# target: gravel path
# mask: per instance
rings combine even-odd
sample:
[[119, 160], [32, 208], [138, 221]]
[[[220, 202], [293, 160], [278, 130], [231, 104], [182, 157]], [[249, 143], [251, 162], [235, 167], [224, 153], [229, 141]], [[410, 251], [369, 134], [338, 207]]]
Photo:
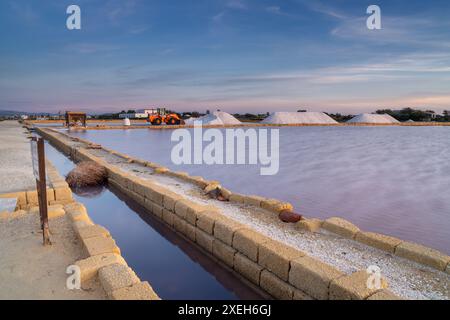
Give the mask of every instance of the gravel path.
[[31, 154], [29, 141], [26, 136], [27, 132], [17, 121], [0, 121], [0, 177], [1, 181], [0, 186], [0, 194], [34, 189], [36, 186], [32, 170]]
[[67, 216], [63, 216], [49, 221], [52, 245], [43, 247], [42, 242], [42, 233], [40, 229], [39, 215], [35, 213], [26, 213], [16, 218], [0, 219], [0, 250], [1, 254], [0, 265], [0, 299], [32, 299], [69, 300], [106, 299], [106, 296], [97, 279], [82, 285], [81, 290], [68, 290], [66, 286], [67, 275], [66, 268], [77, 260], [85, 258], [84, 252]]

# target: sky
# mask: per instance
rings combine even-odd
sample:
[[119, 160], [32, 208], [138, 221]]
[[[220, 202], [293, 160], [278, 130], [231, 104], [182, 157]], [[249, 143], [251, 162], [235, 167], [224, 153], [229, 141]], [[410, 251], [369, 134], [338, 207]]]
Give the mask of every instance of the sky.
[[[162, 106], [178, 111], [201, 111], [218, 109], [229, 112], [254, 112], [294, 111], [301, 109], [352, 114], [386, 108], [415, 107], [440, 111], [450, 109], [450, 0], [424, 1], [372, 0], [138, 0], [0, 0], [0, 109], [34, 112], [52, 112], [75, 110], [99, 113]], [[66, 26], [66, 8], [74, 3], [81, 8], [81, 30], [68, 30]], [[381, 10], [382, 30], [369, 30], [366, 26], [367, 6], [377, 4]]]

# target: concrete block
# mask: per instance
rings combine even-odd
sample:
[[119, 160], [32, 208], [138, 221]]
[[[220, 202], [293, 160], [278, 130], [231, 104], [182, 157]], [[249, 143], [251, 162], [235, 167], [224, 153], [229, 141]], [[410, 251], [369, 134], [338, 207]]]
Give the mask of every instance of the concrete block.
[[221, 195], [227, 200], [229, 200], [232, 193], [231, 191], [223, 187], [221, 187], [220, 190]]
[[234, 265], [234, 269], [243, 276], [254, 284], [259, 285], [260, 279], [260, 275], [263, 269], [263, 268], [256, 263], [252, 261], [245, 256], [239, 253], [235, 253]]
[[70, 213], [72, 211], [81, 211], [85, 213], [87, 213], [87, 211], [84, 205], [78, 202], [72, 202], [64, 205], [64, 210], [68, 213]]
[[224, 216], [217, 211], [210, 210], [206, 210], [206, 211], [199, 212], [197, 213], [197, 217], [196, 226], [200, 229], [212, 235], [214, 230], [214, 225], [216, 221], [222, 219]]
[[112, 253], [103, 254], [89, 257], [85, 259], [77, 261], [75, 264], [80, 268], [81, 274], [81, 280], [82, 282], [90, 280], [96, 276], [99, 269], [108, 265], [115, 264], [119, 263], [120, 264], [126, 265], [126, 263], [122, 256]]
[[139, 278], [136, 275], [132, 269], [125, 265], [121, 264], [112, 264], [101, 268], [98, 272], [99, 280], [102, 286], [106, 293], [109, 293], [124, 287], [129, 287], [140, 282]]
[[318, 260], [307, 256], [305, 256], [292, 261], [291, 262], [291, 268], [289, 274], [289, 282], [297, 288], [316, 299], [325, 300], [329, 299], [329, 286], [332, 281], [344, 275], [343, 273], [333, 267]]
[[258, 261], [258, 247], [269, 240], [271, 238], [266, 237], [259, 233], [255, 231], [248, 229], [242, 229], [235, 232], [233, 239], [233, 247], [246, 256], [252, 260], [256, 262]]
[[68, 184], [63, 180], [61, 181], [59, 180], [55, 182], [51, 182], [53, 183], [51, 184], [53, 189], [57, 189], [55, 188], [62, 189], [69, 188]]
[[47, 202], [49, 203], [51, 201], [55, 201], [55, 196], [54, 189], [50, 188], [47, 188], [46, 190]]
[[109, 253], [113, 253], [120, 254], [120, 250], [117, 246], [113, 238], [107, 238], [100, 236], [102, 237], [94, 237], [92, 238], [82, 239], [85, 248], [89, 256], [101, 255], [102, 254]]
[[329, 291], [331, 300], [361, 300], [366, 299], [381, 289], [387, 289], [387, 284], [386, 280], [382, 278], [381, 283], [381, 288], [369, 288], [367, 281], [370, 275], [364, 270], [362, 270], [336, 279], [331, 282]]
[[[17, 208], [20, 209], [18, 208], [22, 209], [26, 207], [27, 203], [27, 199], [26, 192], [15, 192], [17, 193], [0, 194], [0, 198], [16, 198], [17, 200]], [[37, 206], [37, 203], [36, 204]]]
[[207, 206], [205, 206], [191, 202], [188, 206], [186, 212], [186, 216], [185, 214], [186, 221], [195, 226], [197, 222], [197, 216], [202, 212], [211, 208]]
[[109, 293], [109, 298], [113, 300], [161, 300], [157, 294], [154, 291], [147, 281], [141, 282], [134, 284], [130, 287], [126, 287], [115, 290]]
[[173, 213], [167, 209], [164, 208], [162, 214], [162, 220], [167, 224], [172, 227], [173, 227], [173, 221], [174, 213]]
[[295, 288], [294, 287], [293, 300], [315, 300], [312, 297], [308, 295], [304, 292]]
[[55, 200], [53, 201], [49, 201], [48, 205], [64, 205], [62, 206], [76, 202], [72, 199], [68, 200], [58, 201]]
[[386, 289], [383, 289], [368, 297], [367, 300], [403, 300], [402, 298], [396, 295], [390, 291]]
[[77, 234], [79, 233], [79, 229], [94, 225], [93, 222], [89, 221], [90, 222], [86, 221], [80, 220], [82, 221], [77, 221], [73, 222], [73, 228]]
[[319, 219], [311, 218], [312, 219], [307, 219], [301, 220], [296, 224], [296, 228], [300, 231], [314, 232], [318, 232], [320, 229], [322, 225], [323, 221]]
[[196, 227], [188, 223], [187, 223], [185, 227], [185, 236], [189, 239], [194, 242], [196, 241]]
[[293, 207], [292, 204], [286, 202], [282, 202], [278, 200], [274, 199], [266, 199], [265, 197], [265, 199], [261, 201], [261, 207], [264, 209], [277, 213], [277, 214], [284, 210], [291, 211], [293, 211]]
[[81, 210], [74, 210], [70, 211], [66, 211], [73, 222], [78, 221], [82, 221], [91, 222], [91, 220], [90, 218], [85, 211]]
[[272, 273], [266, 270], [262, 270], [260, 278], [260, 287], [263, 289], [273, 297], [280, 300], [293, 300], [294, 288], [282, 280]]
[[249, 205], [255, 206], [257, 207], [261, 207], [261, 202], [265, 200], [266, 198], [254, 195], [249, 195], [251, 196], [244, 196], [244, 204]]
[[144, 206], [143, 206], [146, 210], [148, 213], [153, 214], [153, 202], [150, 200], [146, 198], [143, 199], [145, 199], [144, 202]]
[[237, 230], [243, 229], [246, 227], [245, 226], [229, 218], [222, 218], [224, 219], [217, 220], [214, 225], [214, 236], [226, 244], [230, 246], [232, 245], [234, 234]]
[[213, 243], [213, 255], [221, 261], [230, 267], [233, 268], [234, 262], [234, 255], [235, 255], [237, 251], [233, 248], [232, 247], [225, 244], [219, 240], [215, 239]]
[[140, 196], [145, 197], [147, 188], [147, 181], [141, 178], [137, 177], [136, 176], [133, 180], [133, 191], [140, 195]]
[[128, 194], [135, 202], [136, 203], [143, 207], [145, 207], [145, 197], [144, 197], [140, 195], [136, 192], [129, 190], [128, 189]]
[[164, 208], [156, 203], [153, 202], [152, 205], [152, 213], [157, 217], [161, 219], [163, 218], [163, 212]]
[[442, 271], [445, 271], [447, 266], [450, 261], [450, 257], [434, 249], [429, 248], [415, 243], [407, 242], [403, 242], [395, 248], [395, 255], [435, 268]]
[[46, 207], [48, 208], [47, 213], [48, 211], [48, 219], [54, 219], [65, 215], [65, 211], [64, 210], [63, 205], [53, 205]]
[[242, 203], [243, 205], [245, 197], [245, 196], [240, 194], [234, 193], [232, 193], [229, 197], [229, 201], [237, 203]]
[[175, 205], [175, 214], [179, 217], [184, 220], [186, 219], [186, 214], [191, 201], [184, 199], [180, 199], [182, 200], [177, 201]]
[[168, 191], [164, 194], [163, 199], [163, 207], [173, 212], [175, 212], [175, 206], [176, 202], [183, 199], [180, 195], [173, 192]]
[[36, 190], [26, 191], [26, 201], [27, 205], [32, 206], [37, 206], [39, 202], [38, 197], [37, 191]]
[[402, 240], [392, 237], [376, 233], [368, 232], [358, 232], [355, 237], [356, 241], [360, 242], [387, 252], [394, 253], [396, 248], [402, 241]]
[[202, 189], [204, 189], [208, 184], [208, 183], [203, 177], [195, 176], [188, 176], [190, 177], [186, 177], [186, 180], [193, 184], [194, 184]]
[[68, 187], [64, 188], [54, 188], [55, 194], [55, 200], [59, 201], [62, 200], [71, 200], [72, 198], [72, 192], [70, 188]]
[[305, 253], [299, 250], [295, 249], [280, 242], [273, 240], [269, 240], [259, 246], [259, 250], [258, 261], [259, 265], [267, 269], [283, 280], [288, 281], [290, 266], [290, 261], [294, 260], [301, 257], [305, 256]]
[[147, 184], [147, 187], [145, 191], [145, 197], [155, 203], [162, 206], [163, 204], [163, 196], [165, 191], [166, 190], [161, 187], [157, 185], [155, 185]]
[[213, 247], [214, 237], [203, 231], [198, 228], [196, 228], [195, 231], [196, 243], [201, 247], [207, 251], [211, 253], [212, 253], [213, 249]]
[[85, 239], [97, 237], [110, 237], [110, 234], [108, 230], [103, 227], [99, 225], [90, 225], [80, 228], [77, 229], [78, 236], [82, 239]]
[[176, 215], [173, 215], [173, 227], [174, 227], [176, 231], [180, 232], [181, 234], [185, 234], [186, 232], [186, 224], [188, 223], [181, 218]]
[[158, 167], [154, 169], [154, 173], [159, 174], [164, 174], [168, 172], [169, 170], [168, 168], [164, 167]]
[[353, 239], [358, 232], [360, 231], [359, 228], [354, 225], [348, 221], [344, 219], [336, 217], [331, 217], [333, 218], [326, 219], [322, 225], [322, 228], [337, 234], [343, 237]]

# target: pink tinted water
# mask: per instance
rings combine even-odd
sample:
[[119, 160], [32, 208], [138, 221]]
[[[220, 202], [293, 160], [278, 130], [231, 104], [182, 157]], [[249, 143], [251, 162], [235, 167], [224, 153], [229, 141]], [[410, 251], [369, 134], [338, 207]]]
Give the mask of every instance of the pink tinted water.
[[224, 186], [234, 191], [276, 198], [291, 202], [296, 210], [307, 216], [322, 218], [341, 216], [351, 221], [364, 230], [382, 233], [417, 242], [450, 253], [450, 127], [280, 127], [280, 170], [276, 176], [263, 176], [259, 175], [259, 166], [249, 165], [174, 165], [170, 157], [171, 149], [175, 144], [170, 141], [172, 130], [118, 130], [78, 132], [74, 134], [136, 157], [153, 161], [177, 170], [186, 171], [193, 175], [200, 175], [208, 179], [220, 180]]

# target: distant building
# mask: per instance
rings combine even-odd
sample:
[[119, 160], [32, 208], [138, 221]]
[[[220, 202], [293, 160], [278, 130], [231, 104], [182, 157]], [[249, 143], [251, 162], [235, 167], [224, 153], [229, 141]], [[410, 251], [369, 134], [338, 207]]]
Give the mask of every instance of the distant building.
[[26, 120], [30, 117], [27, 115], [22, 115], [19, 117], [23, 120]]
[[119, 114], [119, 118], [124, 119], [124, 118], [133, 119], [138, 119], [149, 118], [147, 117], [151, 114], [154, 114], [158, 111], [155, 109], [140, 109], [142, 110], [138, 110], [134, 113], [121, 113]]

